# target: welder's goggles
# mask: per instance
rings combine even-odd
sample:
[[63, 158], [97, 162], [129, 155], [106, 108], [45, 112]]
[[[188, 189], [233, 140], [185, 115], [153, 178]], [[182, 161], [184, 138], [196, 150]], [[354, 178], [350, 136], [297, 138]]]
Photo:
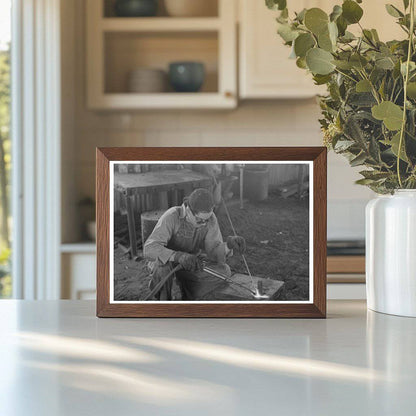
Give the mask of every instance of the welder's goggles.
[[206, 212], [193, 213], [196, 220], [198, 224], [207, 223], [213, 214], [213, 210]]

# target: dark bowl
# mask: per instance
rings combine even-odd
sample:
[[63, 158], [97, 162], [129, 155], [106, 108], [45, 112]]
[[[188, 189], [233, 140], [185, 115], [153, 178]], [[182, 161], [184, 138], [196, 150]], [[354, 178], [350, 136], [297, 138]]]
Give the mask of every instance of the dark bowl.
[[203, 63], [197, 62], [174, 62], [169, 65], [169, 77], [170, 83], [173, 89], [177, 92], [198, 92], [201, 88], [204, 82], [205, 78], [205, 68]]
[[120, 17], [149, 17], [157, 15], [158, 4], [158, 0], [117, 0], [115, 4], [115, 14]]

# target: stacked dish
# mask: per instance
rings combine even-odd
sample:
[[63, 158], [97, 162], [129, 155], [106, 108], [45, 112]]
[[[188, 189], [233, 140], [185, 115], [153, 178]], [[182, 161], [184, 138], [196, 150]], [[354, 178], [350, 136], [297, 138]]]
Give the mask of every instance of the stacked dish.
[[169, 16], [178, 17], [197, 17], [216, 16], [218, 15], [217, 6], [217, 0], [165, 0], [165, 7], [167, 12]]
[[128, 78], [128, 91], [134, 93], [156, 93], [165, 92], [167, 88], [167, 79], [166, 72], [162, 70], [158, 69], [144, 68], [139, 68], [130, 72]]

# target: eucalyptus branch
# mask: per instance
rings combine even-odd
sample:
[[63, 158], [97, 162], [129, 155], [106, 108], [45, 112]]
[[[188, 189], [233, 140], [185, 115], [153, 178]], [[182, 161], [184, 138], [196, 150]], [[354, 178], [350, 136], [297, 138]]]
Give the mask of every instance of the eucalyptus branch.
[[372, 92], [372, 94], [378, 104], [380, 103], [380, 101], [378, 93], [373, 84], [369, 78], [363, 67], [361, 65], [362, 69], [360, 72], [361, 76], [363, 76], [363, 79], [367, 80], [369, 82]]
[[395, 97], [393, 101], [395, 103], [398, 99], [403, 90], [403, 88], [400, 88]]
[[389, 98], [391, 102], [392, 101], [395, 89], [396, 88], [397, 80], [395, 79], [393, 83], [392, 91], [391, 92], [391, 93]]
[[[416, 72], [412, 68], [416, 52], [415, 14], [416, 0], [404, 0], [405, 12], [403, 17], [395, 8], [387, 7], [388, 11], [406, 34], [405, 40], [379, 41], [373, 29], [364, 29], [361, 20], [365, 12], [358, 1], [349, 1], [334, 7], [331, 15], [317, 7], [305, 9], [301, 22], [289, 17], [286, 8], [282, 14], [280, 23], [286, 26], [279, 33], [283, 39], [288, 38], [293, 32], [297, 32], [295, 55], [303, 59], [305, 69], [313, 75], [318, 83], [326, 83], [328, 95], [320, 100], [322, 117], [321, 121], [326, 143], [340, 143], [334, 151], [355, 160], [353, 164], [365, 166], [370, 170], [365, 172], [365, 184], [377, 192], [385, 194], [400, 188], [416, 187], [416, 152], [414, 142], [416, 134], [412, 125], [416, 114], [416, 93], [414, 89], [416, 82]], [[340, 29], [335, 37], [334, 22], [340, 28], [337, 18], [342, 18], [345, 29], [352, 24], [362, 32], [356, 36], [352, 36]], [[286, 0], [265, 0], [269, 7], [275, 10], [277, 6], [286, 6]], [[389, 173], [388, 180], [381, 180], [377, 172], [386, 169]], [[357, 159], [357, 149], [363, 149], [362, 157]], [[367, 94], [357, 94], [357, 89]]]
[[408, 99], [407, 96], [407, 86], [409, 79], [409, 71], [412, 54], [413, 47], [414, 27], [414, 12], [415, 14], [414, 6], [415, 0], [410, 0], [410, 26], [408, 42], [408, 47], [406, 65], [406, 69], [404, 79], [404, 84], [403, 88], [404, 94], [403, 110], [402, 123], [400, 135], [397, 158], [397, 171], [398, 181], [401, 188], [403, 186], [402, 182], [400, 170], [400, 160], [403, 145], [405, 128], [406, 128], [406, 112]]
[[339, 73], [347, 78], [351, 80], [355, 83], [357, 83], [357, 80], [347, 74], [343, 72], [337, 68], [335, 68], [335, 71]]
[[374, 44], [372, 40], [368, 37], [364, 31], [364, 29], [362, 25], [358, 21], [358, 25], [360, 28], [362, 33], [365, 38], [365, 39], [369, 45], [371, 45], [374, 49], [374, 50], [378, 51], [377, 47], [378, 46]]

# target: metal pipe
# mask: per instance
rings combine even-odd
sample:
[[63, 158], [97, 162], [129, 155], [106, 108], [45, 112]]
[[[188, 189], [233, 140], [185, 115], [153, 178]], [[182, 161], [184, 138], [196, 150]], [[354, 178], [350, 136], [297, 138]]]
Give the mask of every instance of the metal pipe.
[[231, 284], [233, 284], [242, 288], [248, 291], [254, 297], [256, 297], [256, 293], [244, 285], [239, 283], [240, 282], [236, 282], [230, 278], [219, 273], [214, 270], [213, 270], [208, 267], [204, 267], [203, 270], [205, 272]]

